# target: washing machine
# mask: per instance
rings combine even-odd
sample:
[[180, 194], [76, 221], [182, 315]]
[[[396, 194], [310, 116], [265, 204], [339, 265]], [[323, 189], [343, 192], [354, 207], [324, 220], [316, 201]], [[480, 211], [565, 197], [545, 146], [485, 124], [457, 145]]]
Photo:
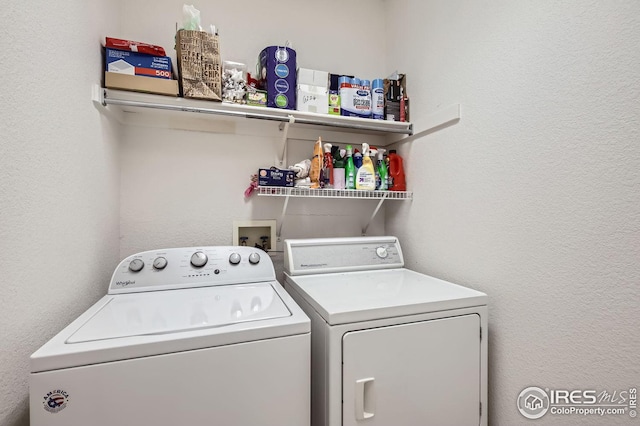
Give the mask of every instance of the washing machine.
[[291, 426], [310, 425], [310, 320], [277, 282], [271, 258], [264, 252], [253, 247], [219, 247], [175, 248], [142, 252], [128, 257], [120, 263], [113, 274], [107, 294], [30, 357], [30, 417], [32, 426], [137, 426], [214, 425], [237, 426]]
[[407, 269], [399, 241], [394, 237], [357, 237], [285, 240], [285, 288], [311, 319], [311, 360], [312, 368], [311, 413], [313, 426], [416, 426], [420, 425], [487, 426], [487, 296], [483, 293]]

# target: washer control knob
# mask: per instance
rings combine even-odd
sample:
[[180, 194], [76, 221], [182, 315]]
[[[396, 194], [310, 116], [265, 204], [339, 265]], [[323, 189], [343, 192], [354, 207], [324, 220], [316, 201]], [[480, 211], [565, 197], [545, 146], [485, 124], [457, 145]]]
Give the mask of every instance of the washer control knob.
[[233, 252], [229, 257], [229, 262], [234, 265], [240, 264], [241, 258], [240, 254]]
[[255, 253], [251, 253], [249, 257], [249, 262], [252, 264], [258, 264], [260, 261], [260, 256], [258, 253], [254, 252]]
[[206, 254], [200, 251], [194, 253], [191, 257], [190, 263], [195, 267], [201, 267], [205, 266], [208, 260], [208, 258]]
[[141, 271], [144, 267], [144, 263], [142, 259], [137, 258], [132, 260], [129, 264], [129, 270], [133, 272], [137, 272]]
[[168, 263], [165, 257], [157, 257], [153, 262], [153, 268], [157, 270], [162, 270], [166, 267]]
[[378, 257], [383, 259], [388, 257], [388, 252], [386, 248], [384, 247], [377, 247], [376, 249], [376, 253]]

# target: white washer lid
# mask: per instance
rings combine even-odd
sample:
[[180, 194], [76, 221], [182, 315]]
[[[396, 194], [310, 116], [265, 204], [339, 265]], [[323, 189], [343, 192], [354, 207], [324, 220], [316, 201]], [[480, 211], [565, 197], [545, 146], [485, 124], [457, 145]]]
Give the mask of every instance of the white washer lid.
[[126, 294], [106, 295], [35, 352], [30, 359], [32, 373], [206, 348], [310, 333], [310, 320], [277, 281], [268, 282]]
[[301, 276], [287, 276], [287, 282], [331, 325], [341, 324], [425, 313], [485, 305], [488, 297], [484, 293], [403, 268], [386, 270], [320, 274]]
[[145, 294], [136, 293], [114, 296], [88, 321], [67, 339], [66, 343], [77, 343], [134, 336], [159, 335], [206, 328], [213, 328], [226, 326], [241, 322], [256, 321], [291, 316], [289, 310], [268, 283], [247, 285], [233, 285], [199, 288], [188, 290], [173, 290], [153, 292]]

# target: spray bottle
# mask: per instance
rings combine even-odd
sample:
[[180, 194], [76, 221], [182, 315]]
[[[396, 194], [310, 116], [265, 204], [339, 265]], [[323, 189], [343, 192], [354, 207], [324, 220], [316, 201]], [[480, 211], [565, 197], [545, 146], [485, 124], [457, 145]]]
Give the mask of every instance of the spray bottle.
[[378, 149], [377, 171], [379, 176], [379, 182], [377, 188], [378, 190], [385, 191], [389, 189], [388, 180], [388, 171], [386, 163], [384, 156], [385, 149]]
[[332, 147], [332, 156], [334, 160], [333, 169], [333, 183], [334, 189], [345, 189], [345, 163], [344, 156], [347, 153], [343, 154], [344, 149], [341, 150], [337, 145]]
[[333, 168], [333, 159], [331, 151], [333, 146], [329, 143], [325, 143], [324, 146], [324, 158], [322, 176], [322, 182], [324, 188], [333, 188], [334, 183]]
[[375, 173], [373, 164], [369, 155], [369, 145], [366, 143], [362, 143], [362, 166], [358, 169], [356, 177], [356, 189], [363, 190], [368, 190], [372, 191], [375, 190]]
[[349, 190], [350, 189], [356, 189], [355, 183], [356, 177], [356, 169], [353, 161], [352, 152], [352, 146], [347, 144], [346, 149], [346, 153], [345, 176], [345, 188]]

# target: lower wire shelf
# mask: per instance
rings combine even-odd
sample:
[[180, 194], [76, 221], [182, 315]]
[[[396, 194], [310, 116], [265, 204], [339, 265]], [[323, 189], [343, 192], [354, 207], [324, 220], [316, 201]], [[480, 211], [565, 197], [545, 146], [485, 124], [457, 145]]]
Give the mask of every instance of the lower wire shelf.
[[296, 187], [282, 187], [258, 186], [258, 196], [265, 196], [285, 197], [282, 213], [277, 226], [277, 238], [280, 239], [282, 227], [288, 205], [289, 199], [293, 197], [348, 199], [365, 199], [378, 200], [378, 203], [371, 217], [362, 230], [362, 235], [366, 235], [366, 231], [385, 200], [413, 200], [413, 193], [408, 191], [376, 191], [356, 190], [334, 189], [315, 189]]
[[263, 196], [296, 197], [336, 198], [374, 199], [403, 200], [411, 200], [414, 193], [406, 191], [377, 191], [357, 190], [335, 189], [313, 189], [297, 187], [282, 187], [258, 186], [258, 195]]

